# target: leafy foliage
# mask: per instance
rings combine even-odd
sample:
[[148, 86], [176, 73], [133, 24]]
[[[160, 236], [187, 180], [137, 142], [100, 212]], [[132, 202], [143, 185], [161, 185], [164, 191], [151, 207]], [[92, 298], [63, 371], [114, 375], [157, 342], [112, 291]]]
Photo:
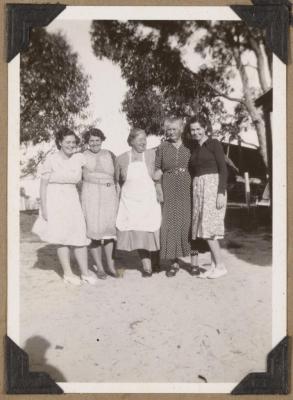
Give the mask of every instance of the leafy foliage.
[[[252, 127], [256, 129], [260, 142], [265, 163], [267, 162], [264, 124], [260, 112], [254, 108], [254, 99], [268, 87], [264, 78], [264, 58], [270, 59], [270, 55], [264, 44], [262, 32], [250, 28], [240, 21], [93, 21], [91, 31], [93, 50], [97, 57], [106, 57], [120, 66], [123, 77], [129, 86], [129, 90], [123, 102], [123, 108], [130, 123], [144, 128], [148, 134], [162, 134], [161, 126], [163, 117], [168, 114], [188, 116], [204, 112], [208, 115], [212, 126], [217, 126], [215, 133], [236, 138], [244, 127]], [[183, 54], [188, 47], [201, 57], [202, 65], [186, 65]], [[258, 88], [250, 87], [246, 68], [257, 68], [260, 83]], [[234, 97], [234, 77], [240, 78], [244, 90], [239, 98]], [[223, 98], [236, 102], [235, 113], [229, 114], [224, 105]], [[256, 56], [257, 66], [245, 65], [244, 59], [253, 52]]]
[[21, 114], [20, 118], [21, 142], [30, 142], [34, 144], [50, 140], [55, 130], [62, 125], [66, 125], [74, 129], [77, 124], [77, 118], [81, 119], [86, 117], [86, 108], [89, 102], [88, 83], [89, 78], [82, 70], [78, 62], [77, 54], [73, 52], [71, 48], [61, 33], [53, 34], [49, 33], [43, 28], [33, 29], [31, 35], [29, 49], [21, 54], [20, 63], [20, 100]]

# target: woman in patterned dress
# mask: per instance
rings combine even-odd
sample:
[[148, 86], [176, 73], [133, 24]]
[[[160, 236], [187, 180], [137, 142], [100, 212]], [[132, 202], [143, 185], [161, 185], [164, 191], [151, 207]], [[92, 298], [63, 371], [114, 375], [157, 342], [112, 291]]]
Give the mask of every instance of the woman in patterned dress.
[[193, 239], [200, 238], [206, 239], [211, 251], [212, 267], [207, 271], [198, 277], [214, 279], [225, 275], [227, 271], [222, 259], [221, 250], [218, 240], [224, 238], [224, 220], [226, 208], [226, 192], [227, 170], [224, 152], [222, 147], [218, 140], [207, 137], [207, 123], [206, 119], [203, 115], [192, 118], [189, 123], [189, 130], [191, 138], [198, 143], [194, 148], [191, 159], [191, 168], [194, 176], [193, 183], [193, 203], [192, 236]]
[[[169, 277], [175, 276], [179, 269], [178, 258], [183, 257], [190, 256], [191, 251], [191, 177], [189, 167], [191, 153], [189, 148], [182, 142], [182, 135], [184, 126], [183, 121], [179, 118], [170, 118], [165, 121], [166, 136], [167, 140], [158, 146], [156, 154], [156, 180], [158, 184], [161, 176], [163, 197], [160, 200], [162, 203], [161, 245], [160, 256], [162, 260], [171, 260], [171, 265], [165, 274]], [[192, 254], [191, 264], [194, 265], [194, 258]]]
[[114, 265], [113, 254], [114, 242], [116, 239], [116, 227], [115, 227], [118, 203], [118, 199], [114, 177], [114, 171], [115, 157], [113, 153], [105, 149], [102, 149], [102, 143], [105, 139], [105, 135], [98, 129], [92, 128], [83, 135], [84, 142], [88, 145], [88, 149], [83, 153], [86, 163], [83, 168], [83, 180], [81, 198], [83, 211], [85, 216], [87, 229], [87, 236], [91, 239], [90, 250], [92, 256], [94, 260], [98, 278], [102, 279], [106, 279], [107, 275], [102, 264], [102, 243], [104, 248], [109, 272], [114, 277], [118, 276]]
[[[58, 245], [57, 253], [63, 272], [63, 278], [64, 282], [76, 285], [80, 285], [82, 281], [92, 284], [96, 283], [96, 277], [89, 275], [87, 257], [87, 246], [90, 242], [86, 235], [86, 225], [80, 202], [76, 185], [81, 180], [82, 172], [82, 168], [85, 162], [82, 153], [75, 153], [79, 138], [69, 128], [61, 128], [56, 135], [56, 145], [59, 151], [49, 156], [44, 163], [41, 176], [40, 193], [41, 203], [40, 214], [33, 228], [33, 232], [39, 235], [42, 240], [49, 243]], [[70, 248], [73, 248], [74, 253], [80, 268], [81, 274], [81, 280], [72, 272], [70, 262]]]

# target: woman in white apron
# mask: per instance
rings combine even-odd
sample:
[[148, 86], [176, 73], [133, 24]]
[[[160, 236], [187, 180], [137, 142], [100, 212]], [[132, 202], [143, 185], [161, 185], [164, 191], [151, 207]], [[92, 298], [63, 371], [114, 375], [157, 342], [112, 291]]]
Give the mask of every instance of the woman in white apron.
[[128, 138], [128, 144], [132, 147], [131, 151], [124, 153], [117, 158], [116, 163], [116, 178], [121, 186], [120, 199], [116, 224], [117, 230], [117, 249], [127, 251], [137, 250], [142, 261], [143, 267], [143, 276], [152, 276], [151, 252], [156, 252], [160, 250], [159, 231], [161, 223], [161, 206], [157, 199], [155, 184], [152, 178], [154, 172], [155, 160], [155, 153], [154, 149], [146, 150], [146, 133], [140, 129], [132, 129]]

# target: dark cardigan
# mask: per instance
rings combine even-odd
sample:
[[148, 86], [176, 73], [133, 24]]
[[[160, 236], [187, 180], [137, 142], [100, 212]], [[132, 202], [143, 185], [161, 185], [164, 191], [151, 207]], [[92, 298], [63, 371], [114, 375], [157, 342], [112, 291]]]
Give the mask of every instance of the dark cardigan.
[[227, 180], [227, 168], [223, 148], [219, 141], [215, 139], [208, 138], [202, 145], [197, 144], [193, 150], [190, 163], [191, 171], [194, 176], [199, 176], [209, 174], [213, 174], [218, 173], [219, 175], [218, 193], [224, 194], [226, 190]]

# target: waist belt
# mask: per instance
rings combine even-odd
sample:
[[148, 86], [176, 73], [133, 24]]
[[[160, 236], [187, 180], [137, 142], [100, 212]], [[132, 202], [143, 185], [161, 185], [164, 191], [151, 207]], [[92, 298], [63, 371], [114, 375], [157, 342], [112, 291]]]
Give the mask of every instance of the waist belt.
[[169, 174], [174, 173], [177, 175], [178, 174], [182, 173], [187, 172], [187, 168], [173, 168], [175, 169], [166, 170], [165, 172]]
[[113, 182], [106, 182], [108, 183], [100, 182], [90, 182], [85, 180], [86, 183], [88, 183], [96, 185], [100, 185], [108, 187], [114, 186], [116, 184]]

